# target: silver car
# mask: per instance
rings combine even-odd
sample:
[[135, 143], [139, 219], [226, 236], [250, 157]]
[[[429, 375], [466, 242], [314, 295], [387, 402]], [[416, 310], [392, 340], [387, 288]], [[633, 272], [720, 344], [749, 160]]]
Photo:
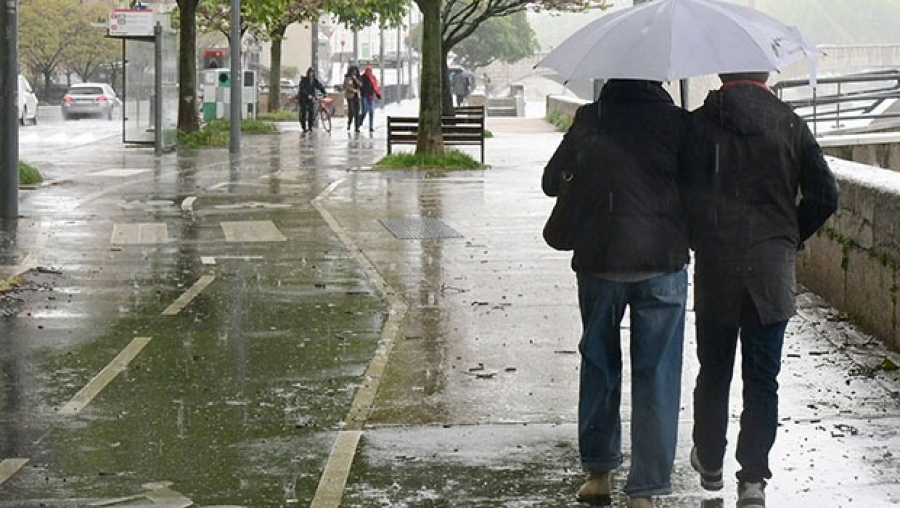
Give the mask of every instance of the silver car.
[[62, 109], [62, 115], [65, 121], [79, 116], [105, 118], [112, 120], [116, 110], [120, 109], [122, 103], [111, 86], [103, 83], [82, 83], [71, 85], [63, 98]]

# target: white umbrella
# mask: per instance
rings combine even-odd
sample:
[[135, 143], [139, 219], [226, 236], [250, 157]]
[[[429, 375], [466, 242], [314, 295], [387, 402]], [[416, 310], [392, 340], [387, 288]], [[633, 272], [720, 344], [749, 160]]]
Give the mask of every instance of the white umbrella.
[[565, 80], [580, 78], [626, 78], [670, 81], [693, 76], [731, 72], [766, 71], [781, 70], [784, 66], [805, 56], [809, 59], [811, 75], [815, 74], [813, 63], [816, 50], [805, 41], [797, 29], [755, 9], [718, 0], [656, 0], [601, 17], [573, 34], [554, 49], [534, 67], [554, 68]]

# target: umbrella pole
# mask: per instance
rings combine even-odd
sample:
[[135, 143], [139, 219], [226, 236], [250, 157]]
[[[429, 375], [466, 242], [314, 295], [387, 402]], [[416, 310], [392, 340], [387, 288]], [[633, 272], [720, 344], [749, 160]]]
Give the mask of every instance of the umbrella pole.
[[689, 94], [690, 96], [689, 80], [686, 78], [680, 80], [680, 95], [681, 107], [684, 109], [689, 109]]

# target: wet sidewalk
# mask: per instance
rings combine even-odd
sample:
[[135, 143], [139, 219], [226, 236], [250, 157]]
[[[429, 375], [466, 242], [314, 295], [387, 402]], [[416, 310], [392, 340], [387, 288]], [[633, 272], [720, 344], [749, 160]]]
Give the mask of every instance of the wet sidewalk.
[[[240, 162], [219, 150], [154, 158], [141, 150], [79, 150], [45, 162], [58, 184], [26, 192], [15, 239], [6, 238], [6, 275], [20, 271], [26, 287], [3, 306], [0, 438], [0, 506], [86, 506], [549, 507], [578, 506], [573, 495], [581, 481], [576, 442], [579, 318], [568, 256], [545, 247], [539, 231], [552, 204], [539, 190], [541, 170], [562, 137], [540, 119], [488, 119], [487, 170], [466, 172], [371, 171], [370, 163], [385, 153], [382, 111], [374, 136], [346, 134], [338, 122], [333, 133], [301, 136], [294, 124], [276, 137], [246, 138]], [[878, 369], [885, 357], [898, 359], [812, 295], [800, 294], [801, 311], [789, 328], [781, 380], [781, 428], [771, 459], [775, 476], [766, 492], [773, 507], [893, 506], [900, 503], [900, 465], [895, 455], [900, 441], [900, 375]], [[735, 506], [734, 486], [728, 484], [719, 498], [703, 492], [688, 463], [694, 375], [693, 313], [689, 312], [675, 494], [657, 500], [660, 507]], [[736, 379], [730, 441], [734, 443], [740, 387]], [[737, 470], [732, 451], [726, 459], [726, 480]], [[622, 415], [627, 429], [630, 400], [626, 389]], [[108, 384], [93, 384], [103, 371]]]

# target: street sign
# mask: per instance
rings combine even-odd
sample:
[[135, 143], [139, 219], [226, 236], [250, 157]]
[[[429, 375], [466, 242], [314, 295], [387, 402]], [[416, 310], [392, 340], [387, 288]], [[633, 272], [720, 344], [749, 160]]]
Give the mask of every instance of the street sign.
[[109, 37], [154, 37], [154, 29], [157, 19], [156, 15], [151, 9], [115, 9], [109, 14], [108, 31]]

